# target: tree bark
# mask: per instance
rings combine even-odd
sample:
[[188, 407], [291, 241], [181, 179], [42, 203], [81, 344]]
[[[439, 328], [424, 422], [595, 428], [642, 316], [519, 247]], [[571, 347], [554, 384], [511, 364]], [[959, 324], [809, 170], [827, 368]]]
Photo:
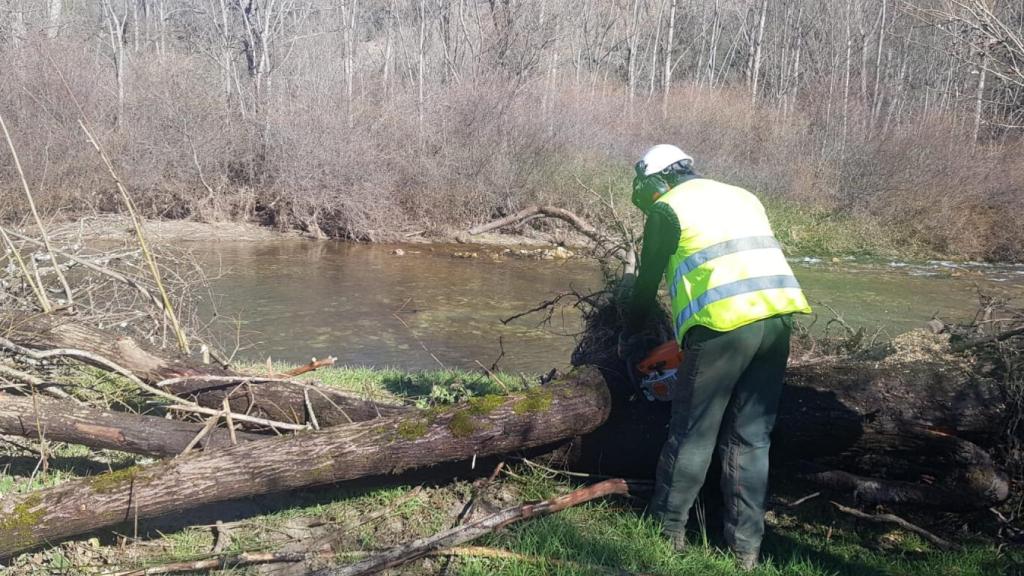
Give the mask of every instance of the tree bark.
[[662, 119], [667, 118], [668, 105], [673, 69], [673, 51], [675, 20], [677, 5], [677, 0], [670, 0], [670, 11], [668, 27], [668, 32], [665, 50], [665, 61], [663, 79]]
[[505, 398], [489, 397], [439, 413], [424, 411], [408, 417], [389, 417], [286, 437], [269, 438], [210, 452], [198, 453], [145, 466], [74, 480], [53, 488], [5, 498], [0, 504], [0, 557], [129, 520], [150, 518], [222, 501], [400, 471], [442, 463], [521, 450], [556, 443], [594, 430], [606, 420], [610, 407], [609, 391], [597, 370], [585, 367], [552, 384]]
[[[1007, 498], [1008, 478], [1000, 472], [986, 450], [1006, 441], [1012, 413], [1009, 397], [999, 383], [935, 358], [908, 361], [836, 359], [829, 361], [790, 365], [773, 435], [772, 463], [792, 468], [797, 474], [844, 491], [852, 491], [868, 503], [910, 504], [950, 510], [975, 509], [995, 505]], [[632, 386], [622, 380], [622, 363], [611, 359], [599, 363], [612, 390], [612, 413], [606, 424], [574, 445], [568, 457], [575, 469], [622, 477], [647, 477], [653, 472], [667, 435], [670, 404], [634, 400]], [[936, 477], [932, 484], [920, 484], [921, 475]]]
[[[123, 337], [50, 315], [36, 315], [12, 312], [0, 316], [0, 335], [22, 346], [35, 349], [52, 349], [67, 348], [87, 351], [112, 361], [133, 373], [146, 383], [153, 385], [172, 379], [176, 380], [163, 387], [166, 391], [189, 399], [208, 408], [221, 409], [224, 399], [229, 398], [232, 411], [277, 421], [305, 424], [311, 409], [322, 427], [406, 413], [409, 407], [374, 402], [324, 387], [299, 385], [285, 380], [263, 379], [253, 384], [242, 384], [248, 376], [211, 365], [204, 365], [173, 352], [155, 349], [128, 337]], [[214, 383], [203, 377], [223, 378]]]
[[756, 103], [758, 96], [760, 72], [762, 56], [762, 45], [764, 36], [766, 19], [768, 8], [768, 0], [762, 0], [761, 6], [759, 12], [759, 20], [756, 35], [752, 41], [749, 83], [751, 92], [752, 103]]
[[[108, 411], [82, 406], [69, 401], [55, 400], [42, 397], [31, 398], [0, 393], [0, 434], [36, 438], [41, 431], [45, 439], [156, 457], [176, 456], [182, 453], [204, 428], [202, 424], [165, 419], [160, 417]], [[215, 429], [204, 435], [197, 446], [205, 449], [232, 446], [229, 430]], [[239, 431], [235, 433], [237, 441], [244, 442], [266, 437]]]
[[[1022, 438], [1012, 425], [1021, 412], [1002, 367], [958, 352], [946, 338], [921, 331], [896, 337], [889, 343], [853, 354], [822, 356], [804, 348], [806, 340], [794, 338], [795, 351], [790, 363], [772, 437], [772, 464], [777, 478], [799, 476], [845, 492], [869, 504], [906, 504], [949, 510], [981, 509], [995, 505], [1008, 498], [1009, 481], [991, 454], [1004, 454]], [[613, 290], [587, 312], [585, 336], [573, 354], [573, 364], [599, 366], [611, 388], [613, 407], [608, 423], [576, 444], [567, 457], [578, 469], [618, 477], [649, 475], [654, 469], [667, 436], [671, 405], [634, 400], [637, 390], [624, 376], [626, 368], [617, 356], [615, 343], [621, 321]], [[647, 330], [658, 340], [672, 330], [666, 313], [651, 318]]]
[[[1006, 498], [1007, 482], [985, 450], [1005, 443], [1013, 411], [1008, 394], [997, 380], [988, 378], [949, 355], [924, 356], [905, 359], [892, 354], [873, 361], [862, 358], [830, 358], [791, 366], [774, 433], [773, 462], [813, 462], [817, 479], [841, 489], [851, 488], [869, 502], [965, 508], [991, 505]], [[231, 393], [239, 388], [234, 377], [214, 391], [194, 373], [199, 370], [182, 359], [164, 359], [126, 339], [117, 340], [96, 331], [71, 324], [60, 324], [51, 317], [31, 317], [12, 332], [27, 344], [87, 348], [132, 367], [152, 380], [163, 376], [189, 373], [184, 383], [198, 387], [190, 391], [178, 381], [166, 389], [192, 393], [205, 404], [217, 409], [225, 396], [231, 395], [233, 411], [244, 412], [246, 407], [279, 420], [302, 421], [306, 415], [304, 387], [288, 382], [260, 383], [245, 387], [253, 393]], [[595, 432], [572, 443], [568, 464], [578, 469], [625, 477], [650, 477], [666, 437], [670, 405], [633, 400], [635, 390], [623, 380], [623, 365], [617, 358], [580, 357], [578, 363], [599, 366], [611, 388], [613, 410], [609, 422]], [[317, 388], [344, 405], [335, 408], [325, 400], [328, 410], [313, 410], [322, 426], [338, 425], [343, 409], [365, 420], [376, 418], [375, 407], [363, 400]], [[384, 420], [419, 429], [418, 413], [413, 408], [388, 406], [381, 410]], [[932, 486], [921, 488], [921, 475], [937, 478]], [[820, 475], [833, 470], [854, 476]], [[942, 495], [959, 494], [962, 498], [949, 498]], [[508, 449], [525, 448], [511, 443]]]

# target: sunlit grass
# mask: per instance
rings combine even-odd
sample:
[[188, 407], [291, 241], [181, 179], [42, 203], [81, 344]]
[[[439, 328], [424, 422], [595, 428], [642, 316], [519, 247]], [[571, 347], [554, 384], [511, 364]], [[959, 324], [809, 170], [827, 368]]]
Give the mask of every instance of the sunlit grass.
[[775, 234], [790, 256], [838, 257], [851, 256], [874, 258], [893, 258], [908, 259], [936, 257], [934, 252], [921, 245], [911, 241], [898, 229], [878, 223], [875, 219], [838, 214], [813, 207], [805, 207], [790, 201], [766, 200], [765, 206]]

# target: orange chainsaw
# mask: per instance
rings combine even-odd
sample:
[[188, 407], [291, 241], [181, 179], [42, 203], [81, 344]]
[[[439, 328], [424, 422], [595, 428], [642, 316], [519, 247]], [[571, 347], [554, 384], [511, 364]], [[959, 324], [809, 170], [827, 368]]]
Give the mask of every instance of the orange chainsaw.
[[673, 340], [662, 344], [654, 349], [642, 360], [635, 367], [638, 377], [639, 388], [648, 401], [672, 401], [672, 388], [675, 384], [678, 369], [682, 362], [683, 356], [679, 345]]

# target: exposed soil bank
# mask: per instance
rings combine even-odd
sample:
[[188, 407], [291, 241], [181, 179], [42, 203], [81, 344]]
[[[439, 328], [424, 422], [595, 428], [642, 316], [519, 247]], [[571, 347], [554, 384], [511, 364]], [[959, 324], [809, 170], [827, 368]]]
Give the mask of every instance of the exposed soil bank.
[[[191, 242], [235, 242], [268, 241], [278, 239], [317, 239], [297, 229], [281, 229], [245, 221], [202, 222], [190, 220], [145, 220], [145, 232], [152, 240], [168, 243]], [[485, 233], [472, 235], [456, 230], [433, 230], [429, 231], [397, 232], [381, 235], [376, 244], [463, 244], [494, 247], [552, 248], [558, 246], [577, 248], [585, 247], [589, 241], [584, 237], [573, 233], [550, 234], [531, 230], [521, 234]], [[135, 233], [130, 220], [124, 215], [108, 215], [84, 217], [76, 221], [58, 224], [48, 230], [51, 237], [82, 242], [132, 242]], [[34, 228], [26, 227], [23, 233], [32, 234]]]

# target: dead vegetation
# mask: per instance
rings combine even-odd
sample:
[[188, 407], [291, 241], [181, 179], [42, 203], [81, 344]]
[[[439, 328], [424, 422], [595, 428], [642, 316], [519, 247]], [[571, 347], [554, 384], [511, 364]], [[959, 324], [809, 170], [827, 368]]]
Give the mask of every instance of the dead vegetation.
[[[845, 220], [866, 221], [862, 245], [836, 237], [836, 252], [864, 249], [895, 252], [917, 249], [970, 258], [1020, 259], [1024, 228], [1012, 215], [1021, 208], [1020, 100], [1019, 71], [1020, 6], [1006, 2], [977, 18], [976, 2], [939, 3], [925, 20], [906, 10], [919, 3], [865, 0], [826, 4], [811, 1], [711, 3], [685, 8], [665, 1], [601, 2], [362, 2], [341, 5], [323, 0], [255, 1], [251, 7], [260, 17], [248, 17], [243, 3], [179, 0], [180, 10], [158, 9], [147, 3], [48, 3], [51, 11], [30, 9], [26, 2], [1, 2], [0, 51], [8, 65], [0, 69], [0, 107], [19, 148], [42, 215], [66, 218], [125, 210], [104, 166], [84, 145], [73, 98], [93, 121], [95, 134], [146, 217], [208, 221], [252, 221], [318, 236], [380, 241], [422, 231], [444, 236], [537, 205], [554, 205], [593, 220], [603, 206], [587, 187], [625, 205], [632, 161], [653, 141], [674, 141], [694, 153], [701, 170], [803, 211], [822, 214], [826, 225]], [[6, 199], [4, 221], [17, 223], [30, 214], [11, 161], [3, 154], [0, 187]]]

